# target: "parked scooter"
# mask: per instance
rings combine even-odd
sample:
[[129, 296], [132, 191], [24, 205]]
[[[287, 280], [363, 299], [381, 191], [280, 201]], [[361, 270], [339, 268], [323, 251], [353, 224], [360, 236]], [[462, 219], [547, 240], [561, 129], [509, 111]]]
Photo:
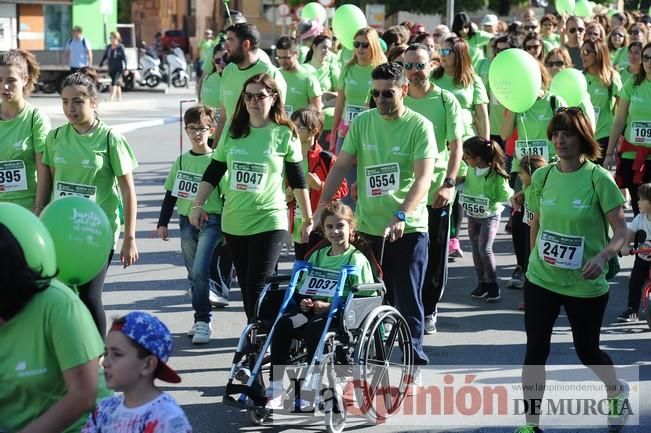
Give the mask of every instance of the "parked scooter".
[[166, 67], [161, 67], [161, 63], [155, 52], [150, 48], [146, 48], [141, 52], [140, 61], [141, 78], [137, 83], [153, 88], [162, 82], [168, 82], [168, 71], [172, 71], [170, 79], [171, 83], [174, 87], [186, 87], [189, 80], [187, 72], [187, 64], [183, 50], [179, 47], [175, 47], [170, 54], [165, 57], [167, 63]]
[[187, 63], [185, 54], [180, 47], [177, 46], [172, 49], [171, 53], [166, 56], [166, 61], [169, 67], [168, 71], [171, 71], [171, 82], [173, 86], [178, 88], [187, 86], [189, 79], [187, 72]]
[[154, 89], [161, 81], [166, 81], [167, 78], [165, 73], [160, 69], [160, 61], [154, 50], [150, 47], [141, 48], [139, 63], [141, 73], [138, 82], [141, 86], [147, 86]]

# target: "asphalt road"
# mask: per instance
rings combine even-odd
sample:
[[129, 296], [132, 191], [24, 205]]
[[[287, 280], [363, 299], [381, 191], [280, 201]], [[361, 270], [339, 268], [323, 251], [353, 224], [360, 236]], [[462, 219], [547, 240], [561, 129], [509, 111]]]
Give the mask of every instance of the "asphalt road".
[[[192, 324], [192, 313], [185, 270], [182, 263], [176, 216], [172, 221], [169, 242], [150, 238], [156, 223], [164, 193], [163, 183], [171, 164], [179, 152], [179, 101], [194, 97], [190, 90], [182, 89], [166, 94], [147, 92], [125, 93], [123, 102], [101, 103], [98, 110], [101, 119], [125, 133], [140, 163], [134, 175], [138, 199], [137, 240], [141, 261], [126, 270], [115, 259], [107, 276], [104, 299], [109, 319], [133, 310], [144, 310], [156, 315], [167, 323], [174, 335], [176, 350], [169, 363], [182, 375], [183, 383], [174, 386], [162, 385], [183, 407], [197, 433], [246, 431], [296, 432], [324, 430], [319, 417], [310, 425], [296, 425], [286, 420], [264, 428], [252, 425], [243, 411], [221, 404], [233, 352], [245, 322], [239, 289], [232, 290], [230, 307], [213, 312], [213, 339], [207, 345], [195, 346], [185, 334]], [[462, 244], [466, 253], [464, 258], [451, 265], [449, 283], [441, 305], [437, 334], [425, 336], [425, 349], [434, 367], [423, 372], [424, 386], [439, 384], [443, 373], [452, 371], [457, 391], [470, 374], [478, 374], [471, 382], [477, 389], [517, 382], [525, 347], [522, 312], [515, 309], [522, 300], [521, 290], [504, 289], [515, 262], [509, 237], [501, 228], [495, 244], [498, 273], [503, 288], [501, 303], [490, 304], [472, 299], [467, 295], [477, 285], [464, 225]], [[625, 308], [628, 276], [632, 262], [631, 258], [622, 261], [622, 271], [612, 283], [611, 294], [602, 332], [602, 346], [627, 374], [639, 372], [640, 382], [633, 381], [633, 395], [638, 400], [636, 425], [626, 426], [625, 432], [651, 432], [651, 333], [644, 323], [625, 325], [614, 323], [617, 315]], [[522, 422], [521, 417], [502, 417], [490, 413], [459, 418], [437, 414], [433, 409], [415, 417], [407, 416], [387, 425], [367, 426], [360, 417], [350, 417], [347, 432], [402, 432], [413, 431], [506, 433], [513, 431], [515, 425]], [[553, 343], [549, 363], [559, 374], [559, 381], [571, 382], [576, 378], [577, 360], [567, 319], [562, 313], [554, 330]], [[31, 102], [47, 110], [55, 127], [64, 122], [58, 98], [50, 95], [35, 95]], [[605, 416], [592, 416], [587, 427], [547, 427], [545, 432], [605, 432]], [[291, 267], [290, 257], [283, 257], [280, 268], [285, 271]], [[522, 398], [512, 392], [509, 397]], [[593, 398], [603, 398], [598, 392]]]

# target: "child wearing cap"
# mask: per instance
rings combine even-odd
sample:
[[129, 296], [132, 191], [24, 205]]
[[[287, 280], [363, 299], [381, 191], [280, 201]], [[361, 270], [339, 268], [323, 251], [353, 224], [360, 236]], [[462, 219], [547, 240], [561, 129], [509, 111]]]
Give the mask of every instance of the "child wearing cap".
[[159, 319], [144, 312], [133, 312], [114, 321], [106, 339], [106, 349], [103, 364], [107, 387], [124, 394], [103, 399], [87, 421], [81, 433], [155, 433], [192, 433], [192, 428], [183, 411], [171, 396], [159, 390], [154, 383], [155, 378], [172, 383], [179, 383], [181, 379], [176, 372], [166, 364], [173, 349], [172, 337], [168, 329]]

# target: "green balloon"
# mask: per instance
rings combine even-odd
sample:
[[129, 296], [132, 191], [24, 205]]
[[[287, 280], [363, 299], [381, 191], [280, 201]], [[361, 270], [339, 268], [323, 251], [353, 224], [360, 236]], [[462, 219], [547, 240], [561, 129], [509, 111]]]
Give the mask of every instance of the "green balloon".
[[[618, 13], [618, 10], [614, 9], [609, 9], [607, 12], [607, 16], [610, 17], [611, 17], [615, 14]], [[651, 12], [651, 7], [650, 10]]]
[[560, 14], [573, 14], [575, 9], [575, 0], [556, 0], [555, 4], [557, 12]]
[[587, 95], [587, 83], [583, 74], [579, 71], [573, 68], [568, 68], [559, 72], [552, 80], [550, 88], [550, 92], [562, 97], [566, 101], [569, 106], [579, 106], [584, 97]]
[[81, 285], [93, 279], [102, 269], [106, 264], [109, 253], [113, 245], [113, 233], [108, 218], [102, 209], [95, 203], [87, 198], [70, 196], [54, 201], [46, 207], [41, 215], [41, 219], [50, 232], [54, 241], [59, 267], [59, 279], [69, 285]]
[[322, 24], [326, 22], [327, 18], [327, 14], [325, 9], [320, 3], [316, 2], [312, 2], [305, 5], [301, 11], [301, 20], [315, 20]]
[[574, 15], [581, 17], [591, 17], [593, 8], [592, 6], [588, 0], [577, 0], [576, 2]]
[[30, 211], [14, 203], [2, 202], [0, 205], [0, 223], [6, 226], [19, 243], [22, 249], [26, 260], [29, 267], [44, 277], [51, 277], [56, 273], [57, 265], [55, 246], [52, 237], [43, 223]]
[[361, 29], [367, 26], [366, 18], [364, 14], [357, 6], [349, 4], [345, 4], [336, 9], [332, 23], [333, 31], [339, 42], [346, 48], [353, 51], [353, 43], [355, 34]]
[[503, 106], [513, 112], [520, 113], [529, 110], [533, 105], [540, 91], [542, 83], [539, 64], [533, 57], [521, 49], [511, 48], [499, 53], [492, 62], [489, 69], [489, 83], [492, 93]]

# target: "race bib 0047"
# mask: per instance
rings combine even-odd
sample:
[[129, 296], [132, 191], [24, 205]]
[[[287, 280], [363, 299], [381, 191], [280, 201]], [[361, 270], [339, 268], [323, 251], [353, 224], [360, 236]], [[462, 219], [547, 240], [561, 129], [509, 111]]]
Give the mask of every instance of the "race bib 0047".
[[28, 190], [25, 163], [21, 160], [11, 160], [9, 161], [0, 161], [0, 193], [5, 192], [10, 192], [23, 191]]
[[552, 266], [565, 269], [581, 269], [582, 263], [584, 248], [584, 236], [573, 236], [556, 233], [548, 231], [543, 231], [537, 243], [538, 252], [540, 259]]
[[391, 194], [398, 190], [400, 181], [400, 169], [398, 163], [393, 163], [389, 164], [383, 164], [366, 167], [364, 168], [367, 196], [370, 197], [377, 197]]
[[489, 216], [490, 202], [488, 198], [484, 197], [480, 197], [468, 195], [462, 193], [459, 197], [459, 201], [462, 207], [467, 214], [472, 217], [477, 218], [485, 218]]
[[174, 197], [192, 200], [196, 197], [202, 177], [202, 175], [194, 173], [182, 171], [178, 171], [176, 175], [173, 188], [171, 193]]
[[338, 286], [339, 274], [337, 271], [314, 267], [309, 272], [304, 282], [299, 291], [300, 294], [306, 296], [333, 297]]
[[549, 150], [547, 140], [516, 140], [516, 156], [518, 160], [522, 159], [526, 156], [539, 156], [543, 157], [547, 161], [549, 161]]
[[263, 164], [244, 162], [239, 162], [235, 161], [232, 163], [231, 184], [231, 189], [233, 190], [245, 192], [259, 192], [263, 190], [266, 178], [268, 167]]
[[91, 185], [78, 184], [60, 181], [55, 182], [54, 196], [54, 200], [59, 199], [68, 196], [78, 196], [87, 198], [93, 201], [96, 201], [96, 187]]

